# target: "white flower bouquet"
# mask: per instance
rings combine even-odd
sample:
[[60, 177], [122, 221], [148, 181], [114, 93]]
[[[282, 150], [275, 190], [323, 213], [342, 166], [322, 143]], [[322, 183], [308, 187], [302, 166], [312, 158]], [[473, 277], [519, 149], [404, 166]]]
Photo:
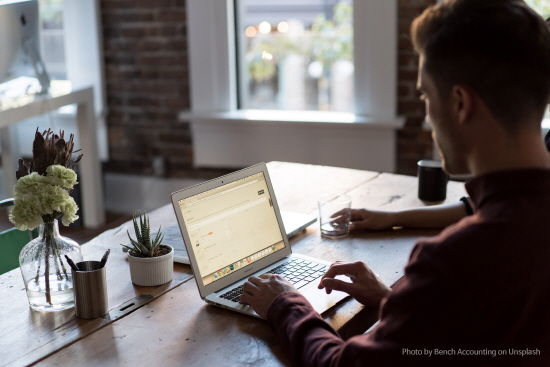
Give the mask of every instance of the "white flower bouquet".
[[9, 217], [10, 221], [20, 230], [34, 229], [41, 224], [53, 222], [57, 218], [62, 215], [62, 223], [66, 226], [78, 219], [78, 207], [70, 193], [77, 183], [77, 173], [71, 168], [75, 168], [82, 155], [75, 160], [71, 161], [74, 145], [73, 140], [74, 136], [72, 133], [67, 143], [64, 139], [64, 132], [60, 131], [59, 135], [54, 134], [50, 129], [42, 134], [36, 131], [33, 147], [33, 159], [29, 162], [20, 159], [17, 174], [18, 180], [14, 188], [14, 207]]
[[35, 229], [38, 225], [51, 221], [63, 214], [62, 221], [63, 225], [67, 226], [79, 218], [76, 214], [78, 210], [78, 206], [70, 195], [68, 190], [72, 189], [77, 182], [77, 175], [73, 170], [59, 165], [48, 166], [45, 177], [35, 172], [20, 178], [16, 184], [14, 190], [15, 198], [15, 205], [9, 217], [11, 222], [20, 230]]
[[31, 241], [21, 250], [19, 258], [20, 267], [26, 287], [30, 305], [33, 309], [41, 311], [55, 311], [65, 309], [73, 306], [72, 280], [70, 270], [63, 257], [67, 255], [77, 263], [83, 259], [80, 247], [76, 242], [59, 235], [57, 219], [62, 215], [62, 223], [66, 226], [78, 219], [77, 213], [78, 207], [70, 194], [77, 183], [76, 167], [82, 155], [71, 161], [74, 145], [72, 133], [68, 141], [65, 141], [63, 130], [58, 136], [49, 129], [41, 134], [37, 129], [33, 146], [33, 158], [27, 161], [20, 159], [16, 176], [18, 180], [14, 188], [14, 207], [8, 219], [20, 230], [31, 230], [40, 226], [39, 236]]

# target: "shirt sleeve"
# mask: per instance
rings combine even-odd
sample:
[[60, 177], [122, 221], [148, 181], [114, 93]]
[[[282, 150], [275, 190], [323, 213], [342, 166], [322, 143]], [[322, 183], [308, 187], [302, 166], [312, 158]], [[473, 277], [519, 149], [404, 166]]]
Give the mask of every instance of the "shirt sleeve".
[[302, 294], [294, 292], [286, 292], [277, 297], [268, 310], [267, 321], [275, 331], [284, 350], [290, 355], [295, 366], [336, 366], [344, 342], [333, 328], [324, 321]]
[[[283, 348], [291, 358], [294, 366], [367, 366], [371, 367], [399, 365], [416, 366], [430, 366], [443, 360], [410, 354], [406, 352], [430, 347], [435, 335], [447, 335], [453, 321], [441, 322], [449, 319], [448, 311], [453, 311], [445, 306], [454, 301], [449, 298], [450, 292], [442, 292], [441, 274], [436, 274], [422, 264], [413, 263], [419, 251], [413, 251], [405, 276], [397, 283], [388, 297], [382, 301], [380, 324], [369, 334], [359, 335], [344, 341], [322, 318], [302, 295], [292, 292], [283, 293], [275, 300], [268, 311], [267, 320], [275, 331]], [[448, 345], [448, 341], [443, 338], [436, 338], [442, 348]]]

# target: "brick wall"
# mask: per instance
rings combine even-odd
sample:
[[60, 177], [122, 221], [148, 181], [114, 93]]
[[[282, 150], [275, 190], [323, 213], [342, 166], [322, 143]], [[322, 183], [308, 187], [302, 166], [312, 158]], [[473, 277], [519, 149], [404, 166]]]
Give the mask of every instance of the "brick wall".
[[416, 162], [420, 159], [431, 158], [433, 146], [431, 132], [423, 130], [422, 125], [425, 118], [424, 103], [419, 100], [419, 95], [416, 91], [416, 87], [418, 67], [418, 57], [413, 50], [409, 35], [411, 22], [428, 6], [436, 3], [436, 0], [399, 0], [398, 35], [398, 106], [397, 110], [398, 114], [406, 117], [405, 127], [398, 132], [397, 173], [416, 175]]
[[163, 160], [167, 177], [214, 177], [221, 173], [216, 170], [193, 170], [191, 137], [189, 125], [177, 122], [178, 112], [189, 108], [189, 91], [187, 57], [185, 0], [101, 0], [103, 26], [107, 100], [109, 108], [107, 119], [110, 159], [105, 168], [109, 172], [152, 175], [154, 158]]
[[[189, 125], [177, 122], [177, 113], [190, 107], [187, 57], [185, 0], [101, 0], [104, 43], [107, 98], [109, 109], [107, 118], [110, 158], [105, 168], [109, 172], [127, 173], [153, 175], [153, 160], [163, 158], [168, 177], [191, 177], [210, 178], [226, 172], [226, 170], [194, 169], [192, 165], [192, 146]], [[419, 101], [415, 89], [417, 66], [417, 59], [410, 44], [408, 33], [411, 20], [435, 0], [399, 0], [399, 50], [398, 113], [407, 117], [406, 127], [398, 133], [398, 173], [416, 174], [415, 161], [431, 156], [431, 135], [421, 129], [424, 117], [423, 106]]]

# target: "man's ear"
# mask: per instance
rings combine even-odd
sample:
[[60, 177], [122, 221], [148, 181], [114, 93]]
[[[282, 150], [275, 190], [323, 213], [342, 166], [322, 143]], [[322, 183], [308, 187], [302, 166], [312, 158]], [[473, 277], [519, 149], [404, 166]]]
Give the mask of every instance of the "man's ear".
[[473, 111], [474, 105], [474, 101], [472, 91], [468, 88], [459, 85], [455, 85], [452, 89], [451, 94], [452, 103], [452, 107], [458, 120], [461, 124], [469, 121]]

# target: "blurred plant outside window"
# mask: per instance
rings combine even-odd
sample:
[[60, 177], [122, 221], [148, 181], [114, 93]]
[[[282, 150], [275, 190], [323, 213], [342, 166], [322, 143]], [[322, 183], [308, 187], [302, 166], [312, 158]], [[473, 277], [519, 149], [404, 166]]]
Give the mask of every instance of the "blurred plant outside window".
[[538, 13], [545, 19], [549, 18], [550, 16], [550, 0], [525, 0], [526, 4], [530, 6], [532, 8]]
[[[305, 10], [293, 17], [288, 6], [287, 18], [274, 21], [277, 17], [264, 13], [265, 17], [272, 21], [259, 21], [263, 14], [249, 5], [250, 0], [240, 0], [242, 10], [237, 20], [239, 46], [240, 94], [239, 108], [249, 109], [298, 110], [338, 111], [353, 112], [354, 71], [353, 56], [353, 9], [352, 0], [315, 0], [295, 0], [292, 6], [309, 5], [314, 2], [321, 3], [326, 11], [309, 14], [309, 20]], [[284, 16], [284, 4], [270, 7]]]
[[[525, 0], [525, 2], [545, 19], [548, 19], [550, 16], [550, 0]], [[546, 111], [545, 117], [546, 119], [550, 119], [550, 106], [548, 107]]]
[[64, 44], [63, 9], [63, 0], [39, 0], [40, 11], [41, 55], [51, 79], [63, 80], [67, 79], [65, 50]]

